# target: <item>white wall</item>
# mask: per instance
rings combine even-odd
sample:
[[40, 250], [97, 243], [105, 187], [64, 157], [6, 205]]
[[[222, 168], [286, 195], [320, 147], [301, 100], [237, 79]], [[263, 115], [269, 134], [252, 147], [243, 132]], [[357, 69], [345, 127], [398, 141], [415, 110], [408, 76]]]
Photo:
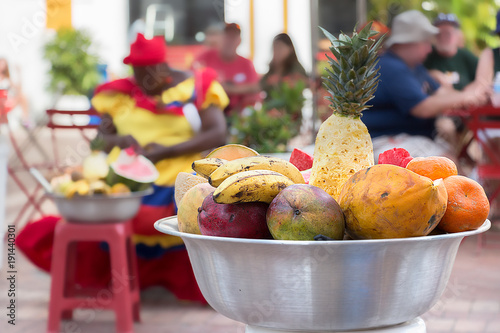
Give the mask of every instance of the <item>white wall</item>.
[[[268, 69], [268, 65], [272, 56], [272, 39], [278, 34], [284, 32], [284, 18], [283, 1], [270, 0], [254, 0], [254, 57], [253, 59], [256, 70], [260, 73], [265, 73]], [[310, 4], [309, 0], [288, 0], [288, 33], [291, 37], [295, 47], [299, 60], [307, 72], [312, 69], [311, 49]], [[242, 43], [237, 51], [243, 56], [250, 57], [250, 39], [249, 0], [225, 0], [225, 18], [227, 23], [238, 23], [242, 29]]]
[[[41, 49], [44, 43], [54, 32], [45, 29], [45, 0], [0, 0], [0, 56], [6, 57], [10, 61], [12, 76], [17, 80], [15, 66], [21, 67], [23, 88], [30, 101], [32, 112], [41, 113], [51, 104], [51, 99], [45, 88], [47, 83], [46, 76], [48, 64], [43, 61]], [[122, 63], [122, 58], [127, 55], [128, 0], [72, 0], [72, 18], [74, 27], [88, 30], [94, 39], [98, 53], [104, 63], [108, 64], [111, 72], [123, 76], [127, 69]], [[265, 73], [272, 55], [271, 46], [273, 37], [277, 34], [283, 32], [283, 1], [254, 0], [255, 33], [254, 31], [255, 46], [254, 63], [258, 72]], [[288, 31], [294, 43], [300, 61], [307, 71], [311, 71], [310, 20], [309, 0], [288, 0]], [[246, 57], [250, 56], [250, 37], [249, 0], [226, 0], [225, 7], [226, 21], [239, 23], [242, 28], [242, 44], [239, 49], [240, 54]]]
[[[10, 64], [11, 75], [15, 81], [19, 80], [15, 69], [16, 65], [21, 69], [23, 89], [29, 100], [32, 112], [40, 114], [47, 108], [51, 106], [51, 96], [46, 92], [48, 64], [42, 58], [42, 48], [45, 41], [52, 36], [54, 32], [45, 29], [46, 17], [46, 0], [0, 0], [0, 57], [6, 57]], [[127, 68], [120, 63], [127, 52], [128, 0], [72, 0], [72, 18], [74, 27], [88, 29], [96, 43], [97, 52], [103, 63], [108, 63], [110, 71], [122, 75]]]
[[22, 74], [22, 83], [23, 89], [33, 107], [39, 110], [41, 105], [47, 105], [50, 100], [44, 90], [46, 85], [45, 74], [48, 69], [41, 56], [41, 48], [47, 36], [45, 32], [45, 1], [35, 0], [25, 0], [21, 1], [11, 0], [0, 0], [0, 57], [6, 57], [9, 62], [10, 66], [11, 75], [15, 81], [20, 80], [15, 69], [17, 65], [20, 69]]
[[104, 63], [108, 64], [108, 68], [112, 73], [122, 74], [126, 73], [127, 66], [123, 65], [122, 60], [128, 53], [129, 47], [127, 39], [128, 21], [128, 0], [72, 0], [72, 18], [74, 27], [80, 29], [84, 29], [90, 32], [97, 48], [98, 52]]

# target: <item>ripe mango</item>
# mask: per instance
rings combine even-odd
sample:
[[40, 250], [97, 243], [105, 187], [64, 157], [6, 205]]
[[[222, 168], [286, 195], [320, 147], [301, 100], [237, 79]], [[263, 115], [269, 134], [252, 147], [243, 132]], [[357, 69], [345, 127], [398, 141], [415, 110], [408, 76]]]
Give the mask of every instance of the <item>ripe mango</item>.
[[447, 192], [442, 179], [433, 182], [430, 178], [421, 176], [407, 169], [397, 166], [386, 164], [380, 164], [358, 171], [343, 186], [340, 194], [339, 203], [345, 215], [346, 221], [346, 231], [349, 236], [356, 239], [404, 238], [428, 235], [438, 224], [447, 209]]
[[187, 233], [197, 234], [201, 234], [198, 224], [198, 210], [207, 196], [211, 196], [216, 189], [207, 183], [200, 183], [188, 190], [181, 200], [179, 205], [177, 214], [179, 231]]

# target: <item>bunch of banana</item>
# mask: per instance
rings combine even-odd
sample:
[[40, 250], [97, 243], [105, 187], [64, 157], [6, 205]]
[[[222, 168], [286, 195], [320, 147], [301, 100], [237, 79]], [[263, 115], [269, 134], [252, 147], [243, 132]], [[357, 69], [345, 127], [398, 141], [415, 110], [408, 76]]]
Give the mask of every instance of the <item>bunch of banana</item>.
[[227, 161], [223, 159], [215, 158], [207, 158], [199, 160], [193, 162], [192, 167], [192, 168], [198, 175], [208, 179], [211, 174], [217, 169], [221, 166], [228, 162]]
[[[210, 172], [208, 176], [208, 181], [212, 186], [217, 187], [213, 195], [215, 202], [227, 204], [247, 202], [261, 202], [270, 203], [281, 190], [290, 185], [298, 183], [305, 183], [303, 176], [300, 172], [294, 165], [283, 159], [259, 155], [259, 156], [246, 157], [230, 161], [222, 161], [222, 164]], [[193, 162], [193, 169], [206, 177], [208, 173], [217, 162], [212, 159], [206, 159]]]
[[90, 182], [84, 179], [83, 179], [73, 182], [67, 185], [63, 192], [59, 192], [69, 199], [75, 196], [75, 195], [80, 196], [90, 196], [96, 194], [103, 194], [108, 195], [113, 193], [111, 189], [105, 182], [101, 180], [97, 180]]

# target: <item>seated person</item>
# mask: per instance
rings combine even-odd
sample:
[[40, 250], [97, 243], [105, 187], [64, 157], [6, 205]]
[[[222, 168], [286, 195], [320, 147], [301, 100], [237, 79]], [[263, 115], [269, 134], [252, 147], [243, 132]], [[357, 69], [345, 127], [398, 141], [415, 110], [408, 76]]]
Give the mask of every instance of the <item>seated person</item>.
[[226, 24], [221, 48], [219, 50], [215, 49], [209, 50], [203, 53], [196, 58], [193, 64], [193, 68], [207, 67], [215, 70], [218, 75], [217, 80], [221, 82], [230, 99], [230, 103], [224, 112], [228, 115], [234, 112], [241, 112], [245, 107], [254, 105], [259, 99], [258, 94], [255, 93], [253, 85], [259, 81], [259, 77], [251, 61], [237, 54], [237, 49], [241, 42], [241, 32], [240, 27], [236, 24]]
[[[216, 75], [212, 70], [206, 69], [193, 75], [171, 69], [165, 61], [167, 49], [162, 36], [147, 40], [140, 34], [131, 46], [130, 53], [123, 62], [133, 67], [134, 77], [116, 80], [99, 86], [91, 104], [103, 117], [98, 133], [106, 145], [105, 150], [132, 147], [141, 152], [154, 163], [160, 175], [153, 187], [154, 193], [144, 198], [138, 214], [133, 220], [134, 236], [138, 258], [139, 282], [141, 288], [157, 285], [166, 287], [180, 299], [205, 302], [195, 280], [186, 250], [181, 239], [158, 232], [153, 225], [156, 220], [177, 214], [174, 199], [174, 182], [179, 172], [192, 172], [191, 163], [201, 157], [200, 152], [225, 144], [226, 124], [222, 110], [228, 103], [228, 98], [220, 84], [214, 80]], [[36, 265], [46, 270], [50, 269], [51, 237], [58, 219], [48, 219], [28, 225], [18, 236], [16, 240], [19, 246]], [[98, 244], [83, 244], [78, 249], [78, 254], [81, 258], [77, 270], [77, 282], [83, 286], [99, 287], [108, 283], [110, 277], [108, 253]], [[199, 114], [197, 123], [192, 110]]]
[[450, 85], [458, 90], [462, 90], [474, 82], [476, 69], [478, 60], [476, 56], [466, 49], [458, 46], [460, 41], [460, 24], [457, 18], [454, 14], [448, 14], [440, 13], [435, 20], [434, 24], [439, 30], [432, 51], [424, 62], [424, 66], [428, 69], [431, 76], [437, 80], [440, 85]]
[[[457, 18], [454, 14], [449, 14], [439, 13], [433, 24], [439, 29], [432, 51], [424, 62], [424, 66], [429, 70], [429, 74], [442, 86], [452, 87], [458, 90], [470, 89], [475, 90], [481, 90], [485, 93], [489, 92], [489, 87], [483, 85], [476, 81], [475, 77], [478, 60], [476, 56], [466, 49], [459, 46], [461, 42], [460, 24]], [[457, 142], [459, 136], [465, 129], [464, 125], [459, 117], [445, 117], [438, 117], [436, 127], [440, 136], [450, 143]]]
[[413, 156], [449, 155], [448, 150], [433, 140], [436, 133], [435, 126], [436, 117], [443, 114], [448, 109], [465, 107], [482, 102], [485, 96], [480, 96], [470, 92], [462, 92], [446, 87], [440, 87], [436, 81], [432, 79], [422, 64], [431, 50], [431, 41], [438, 31], [421, 12], [413, 10], [402, 13], [395, 17], [393, 23], [392, 34], [386, 42], [387, 50], [380, 58], [380, 80], [370, 109], [364, 112], [362, 119], [366, 125], [373, 139], [375, 159], [384, 150], [396, 147], [406, 148]]

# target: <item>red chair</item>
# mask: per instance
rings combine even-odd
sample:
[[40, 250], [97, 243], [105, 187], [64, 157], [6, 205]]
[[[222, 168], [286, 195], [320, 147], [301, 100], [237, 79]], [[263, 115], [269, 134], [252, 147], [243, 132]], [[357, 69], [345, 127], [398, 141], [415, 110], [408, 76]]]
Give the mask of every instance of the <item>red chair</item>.
[[[500, 151], [488, 133], [488, 130], [496, 130], [500, 129], [500, 108], [496, 108], [490, 105], [480, 107], [469, 110], [466, 114], [461, 113], [459, 114], [465, 122], [468, 129], [472, 132], [473, 136], [463, 148], [461, 152], [466, 154], [466, 150], [473, 138], [479, 145], [483, 153], [483, 158], [476, 162], [476, 166], [479, 178], [483, 184], [487, 184], [491, 186], [495, 181], [500, 181]], [[500, 183], [493, 187], [488, 194], [490, 205], [500, 196]], [[486, 244], [486, 235], [479, 234], [477, 244], [477, 250], [478, 254]]]
[[[48, 118], [48, 122], [46, 126], [52, 130], [51, 136], [52, 140], [53, 149], [55, 164], [58, 169], [62, 169], [65, 165], [61, 163], [57, 149], [57, 143], [56, 130], [78, 130], [84, 139], [89, 142], [92, 138], [84, 131], [90, 129], [97, 129], [99, 125], [91, 123], [85, 124], [79, 124], [75, 121], [77, 116], [86, 115], [90, 117], [98, 117], [98, 114], [95, 110], [91, 109], [83, 111], [67, 110], [60, 110], [50, 109], [46, 111]], [[69, 121], [69, 125], [65, 124], [61, 124], [57, 122], [55, 118], [59, 117], [64, 115]]]
[[[467, 126], [474, 134], [474, 139], [478, 142], [484, 153], [484, 158], [480, 161], [477, 164], [479, 178], [485, 182], [485, 183], [491, 180], [500, 180], [500, 150], [495, 145], [491, 137], [489, 136], [488, 131], [493, 129], [500, 130], [500, 109], [489, 105], [472, 110], [467, 121]], [[498, 185], [489, 196], [490, 205], [500, 194], [500, 185]]]
[[[47, 333], [59, 333], [61, 319], [71, 319], [73, 308], [108, 309], [115, 311], [116, 329], [117, 333], [133, 333], [133, 321], [140, 322], [140, 301], [136, 254], [132, 239], [132, 224], [130, 220], [122, 223], [90, 224], [83, 224], [63, 222], [58, 224], [55, 231], [51, 272], [52, 276]], [[105, 241], [109, 246], [111, 265], [111, 273], [112, 279], [110, 287], [95, 291], [75, 290], [74, 276], [75, 270], [76, 242]]]
[[[34, 134], [26, 129], [28, 137], [28, 143], [38, 149], [45, 161], [42, 163], [36, 164], [32, 164], [27, 161], [23, 155], [23, 147], [18, 143], [18, 139], [14, 135], [11, 129], [8, 119], [8, 114], [12, 109], [6, 105], [8, 92], [7, 90], [0, 90], [0, 125], [4, 125], [9, 137], [11, 146], [14, 152], [17, 164], [16, 166], [8, 165], [7, 168], [9, 176], [24, 194], [27, 200], [19, 211], [13, 222], [16, 226], [20, 222], [22, 217], [27, 213], [27, 218], [30, 219], [36, 213], [43, 215], [41, 205], [45, 198], [44, 196], [39, 194], [42, 190], [41, 186], [37, 184], [34, 190], [30, 190], [23, 182], [20, 173], [24, 174], [29, 173], [29, 168], [34, 167], [41, 169], [49, 169], [53, 167], [51, 163], [47, 161], [45, 153], [37, 141]], [[30, 208], [33, 208], [30, 213]]]

